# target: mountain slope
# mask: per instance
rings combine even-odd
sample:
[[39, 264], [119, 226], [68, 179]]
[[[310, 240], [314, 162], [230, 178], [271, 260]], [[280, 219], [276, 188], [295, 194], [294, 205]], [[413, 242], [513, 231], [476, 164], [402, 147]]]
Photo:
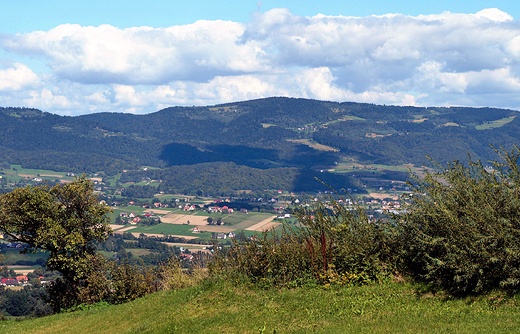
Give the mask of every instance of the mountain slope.
[[192, 107], [171, 107], [145, 115], [135, 115], [115, 113], [100, 113], [75, 117], [57, 116], [34, 109], [0, 108], [0, 162], [19, 163], [28, 167], [78, 171], [105, 171], [112, 173], [122, 169], [145, 165], [159, 167], [225, 161], [257, 168], [284, 167], [310, 168], [315, 165], [329, 165], [345, 156], [353, 157], [364, 163], [400, 164], [404, 163], [423, 164], [426, 154], [439, 161], [462, 159], [469, 153], [476, 159], [494, 159], [495, 155], [489, 145], [509, 147], [520, 140], [520, 119], [517, 111], [491, 108], [429, 108], [381, 106], [348, 102], [344, 103], [277, 97], [214, 106]]

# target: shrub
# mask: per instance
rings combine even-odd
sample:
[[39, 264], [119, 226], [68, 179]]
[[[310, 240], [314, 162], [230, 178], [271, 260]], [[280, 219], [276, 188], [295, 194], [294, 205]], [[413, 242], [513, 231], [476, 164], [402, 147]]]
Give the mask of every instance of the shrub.
[[220, 245], [215, 245], [215, 255], [214, 262], [209, 267], [211, 275], [215, 275], [224, 272], [235, 280], [246, 277], [255, 283], [265, 286], [278, 285], [285, 285], [300, 278], [313, 279], [311, 259], [302, 238], [285, 228], [281, 233], [277, 233], [273, 230], [268, 232], [267, 231], [253, 238], [247, 238], [243, 236], [233, 239], [231, 247], [220, 249]]
[[156, 285], [157, 276], [153, 269], [149, 269], [143, 265], [139, 267], [134, 265], [130, 265], [127, 260], [120, 264], [112, 263], [110, 267], [110, 282], [112, 289], [108, 298], [111, 303], [121, 303], [133, 300], [144, 296], [157, 290]]
[[410, 185], [413, 189], [413, 193], [401, 215], [396, 215], [402, 233], [400, 237], [401, 251], [400, 255], [404, 266], [412, 276], [458, 294], [479, 293], [492, 288], [518, 289], [520, 281], [520, 172], [517, 162], [520, 155], [519, 149], [515, 146], [511, 152], [496, 150], [503, 162], [491, 162], [493, 169], [485, 168], [481, 162], [471, 160], [465, 165], [457, 160], [444, 166], [438, 165], [441, 171], [431, 173], [426, 170], [424, 178], [412, 174]]
[[392, 255], [393, 240], [392, 236], [393, 230], [392, 226], [380, 220], [371, 221], [363, 208], [350, 198], [346, 199], [336, 194], [336, 196], [329, 195], [323, 200], [305, 202], [294, 207], [293, 211], [298, 220], [304, 227], [300, 232], [301, 236], [305, 239], [313, 264], [313, 270], [316, 276], [320, 274], [329, 277], [336, 277], [337, 274], [361, 278], [358, 282], [379, 281], [384, 278], [392, 275], [395, 261]]
[[79, 304], [91, 304], [96, 303], [107, 298], [109, 294], [109, 290], [108, 281], [106, 276], [107, 272], [107, 262], [102, 256], [96, 255], [88, 255], [89, 266], [84, 268], [83, 279], [76, 282], [75, 284], [69, 280], [60, 277], [51, 283], [47, 288], [46, 302], [51, 306], [54, 312], [59, 312], [63, 310], [69, 309]]
[[172, 256], [169, 261], [161, 265], [158, 270], [159, 284], [159, 290], [171, 290], [180, 289], [186, 287], [196, 286], [198, 284], [208, 276], [207, 269], [200, 264], [196, 263], [188, 268], [183, 269], [181, 261], [176, 257]]
[[365, 212], [357, 205], [350, 209], [346, 204], [347, 200], [330, 195], [324, 200], [314, 201], [310, 200], [301, 204], [295, 204], [292, 209], [294, 216], [298, 219], [300, 227], [291, 228], [285, 224], [281, 232], [270, 231], [254, 238], [236, 238], [230, 248], [221, 249], [216, 245], [215, 260], [210, 268], [212, 275], [223, 271], [235, 278], [245, 277], [263, 286], [280, 285], [293, 286], [307, 284], [310, 279], [323, 284], [359, 284], [388, 277], [392, 272], [390, 244], [387, 226], [379, 222], [370, 222]]

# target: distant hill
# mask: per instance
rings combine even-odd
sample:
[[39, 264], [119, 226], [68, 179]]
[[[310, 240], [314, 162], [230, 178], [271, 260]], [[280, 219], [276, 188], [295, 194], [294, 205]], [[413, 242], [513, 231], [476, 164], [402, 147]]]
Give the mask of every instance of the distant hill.
[[394, 165], [409, 163], [419, 165], [426, 162], [425, 154], [440, 162], [457, 159], [464, 160], [469, 152], [474, 159], [496, 159], [490, 144], [507, 148], [520, 141], [520, 119], [518, 111], [492, 108], [467, 108], [463, 107], [439, 108], [398, 107], [347, 102], [343, 103], [291, 98], [274, 97], [263, 99], [200, 107], [172, 107], [144, 115], [113, 113], [101, 113], [72, 117], [60, 116], [29, 108], [0, 108], [0, 163], [21, 164], [25, 167], [82, 172], [104, 171], [110, 174], [144, 165], [159, 168], [206, 163], [231, 162], [237, 165], [263, 169], [289, 167], [304, 170], [317, 165], [331, 165], [347, 155], [362, 163], [376, 163]]

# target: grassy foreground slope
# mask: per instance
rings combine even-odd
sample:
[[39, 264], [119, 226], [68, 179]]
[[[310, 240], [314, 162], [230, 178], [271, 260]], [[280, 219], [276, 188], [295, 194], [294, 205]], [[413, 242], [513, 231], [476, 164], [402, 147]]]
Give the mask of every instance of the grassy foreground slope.
[[99, 306], [86, 310], [59, 314], [43, 318], [0, 322], [0, 333], [313, 333], [511, 333], [520, 331], [519, 310], [519, 296], [503, 299], [497, 295], [474, 298], [457, 299], [447, 298], [429, 293], [418, 293], [413, 285], [402, 283], [391, 283], [329, 290], [308, 288], [263, 290], [244, 286], [234, 286], [222, 281], [212, 281], [195, 287], [156, 293], [122, 305]]

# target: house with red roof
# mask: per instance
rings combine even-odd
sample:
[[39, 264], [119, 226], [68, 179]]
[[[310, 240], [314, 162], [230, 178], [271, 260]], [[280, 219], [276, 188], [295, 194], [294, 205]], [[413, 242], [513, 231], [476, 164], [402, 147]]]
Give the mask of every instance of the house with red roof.
[[21, 276], [17, 276], [16, 279], [17, 280], [20, 282], [26, 282], [28, 281], [28, 277], [24, 275], [19, 275]]

